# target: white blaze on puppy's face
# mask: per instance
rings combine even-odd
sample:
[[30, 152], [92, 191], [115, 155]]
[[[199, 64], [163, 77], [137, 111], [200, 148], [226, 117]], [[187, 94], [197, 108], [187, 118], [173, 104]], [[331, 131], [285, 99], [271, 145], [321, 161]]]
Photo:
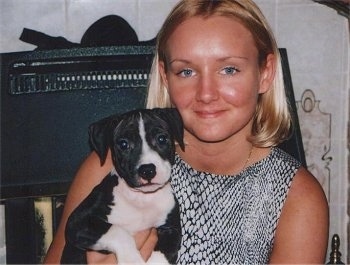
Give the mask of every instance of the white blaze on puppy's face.
[[[149, 146], [146, 135], [145, 124], [141, 116], [139, 123], [139, 132], [142, 142], [142, 149], [140, 158], [136, 167], [138, 168], [144, 165], [149, 165], [151, 164], [155, 166], [155, 176], [151, 180], [147, 180], [142, 178], [138, 176], [141, 185], [138, 189], [145, 192], [151, 192], [157, 190], [169, 181], [171, 173], [171, 165], [169, 161], [162, 158], [159, 153]], [[158, 137], [168, 137], [164, 134], [158, 135], [151, 135], [151, 138]], [[164, 144], [170, 144], [170, 142], [164, 142]], [[149, 134], [152, 131], [148, 131]], [[156, 138], [155, 141], [159, 141]]]

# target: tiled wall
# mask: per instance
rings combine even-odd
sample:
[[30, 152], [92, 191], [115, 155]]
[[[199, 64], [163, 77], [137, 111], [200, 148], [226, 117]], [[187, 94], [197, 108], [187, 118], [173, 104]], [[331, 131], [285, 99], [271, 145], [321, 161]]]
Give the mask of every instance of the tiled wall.
[[[333, 10], [310, 0], [256, 0], [268, 18], [276, 35], [280, 47], [287, 48], [300, 121], [309, 169], [316, 175], [324, 187], [330, 204], [331, 224], [331, 234], [338, 233], [341, 238], [341, 251], [343, 255], [343, 261], [348, 261], [348, 251], [347, 226], [349, 219], [347, 208], [349, 203], [348, 188], [349, 184], [348, 173], [349, 160], [347, 147], [348, 143], [347, 135], [349, 116], [349, 78], [350, 66], [348, 21]], [[0, 52], [8, 52], [30, 50], [36, 47], [18, 40], [24, 26], [53, 36], [62, 36], [73, 42], [79, 42], [86, 29], [96, 20], [106, 15], [113, 14], [119, 15], [126, 19], [136, 31], [140, 40], [149, 40], [155, 36], [165, 16], [177, 0], [23, 0], [0, 0]], [[4, 239], [3, 230], [3, 223], [0, 219], [0, 240]], [[3, 252], [4, 242], [0, 243], [0, 256]]]
[[343, 261], [349, 262], [347, 227], [349, 220], [347, 209], [349, 202], [348, 188], [349, 184], [348, 168], [349, 162], [347, 143], [347, 133], [349, 117], [349, 75], [350, 71], [349, 64], [350, 59], [349, 50], [349, 32], [348, 21], [334, 11], [322, 5], [305, 0], [284, 0], [274, 1], [258, 0], [267, 15], [274, 30], [280, 47], [286, 47], [288, 52], [290, 65], [298, 111], [309, 170], [320, 180], [329, 200], [331, 220], [330, 234], [337, 233], [341, 236], [341, 251], [343, 255]]

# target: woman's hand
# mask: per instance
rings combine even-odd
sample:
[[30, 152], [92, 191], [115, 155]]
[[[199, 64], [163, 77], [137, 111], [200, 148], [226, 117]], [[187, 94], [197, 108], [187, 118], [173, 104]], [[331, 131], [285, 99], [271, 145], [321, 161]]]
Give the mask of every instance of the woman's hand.
[[141, 255], [144, 260], [147, 261], [151, 255], [156, 245], [158, 240], [157, 231], [155, 228], [151, 228], [153, 229], [146, 230], [139, 232], [134, 236], [137, 247], [140, 252]]
[[[136, 244], [138, 250], [139, 250], [142, 257], [145, 261], [147, 261], [151, 255], [158, 241], [157, 232], [155, 228], [150, 229], [142, 231], [137, 233], [134, 237]], [[102, 254], [98, 252], [92, 251], [88, 251], [87, 254], [87, 263], [90, 264], [117, 264], [117, 258], [115, 254]]]
[[98, 252], [92, 251], [87, 251], [87, 255], [86, 253], [87, 259], [87, 263], [90, 264], [117, 264], [117, 259], [115, 255], [116, 254], [103, 254]]

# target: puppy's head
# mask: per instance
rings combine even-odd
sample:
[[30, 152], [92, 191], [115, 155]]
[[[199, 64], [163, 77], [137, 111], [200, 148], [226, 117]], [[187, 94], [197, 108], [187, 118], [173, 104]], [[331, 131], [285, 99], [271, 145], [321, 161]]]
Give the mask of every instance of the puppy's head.
[[118, 175], [125, 180], [129, 187], [144, 192], [153, 192], [164, 186], [170, 180], [171, 167], [175, 159], [175, 141], [179, 144], [182, 149], [184, 149], [183, 134], [183, 125], [181, 117], [177, 110], [172, 108], [166, 109], [145, 109], [132, 111], [118, 116], [111, 116], [91, 125], [89, 129], [91, 147], [99, 154], [102, 166], [105, 162], [108, 150], [111, 150], [112, 158], [115, 169]]

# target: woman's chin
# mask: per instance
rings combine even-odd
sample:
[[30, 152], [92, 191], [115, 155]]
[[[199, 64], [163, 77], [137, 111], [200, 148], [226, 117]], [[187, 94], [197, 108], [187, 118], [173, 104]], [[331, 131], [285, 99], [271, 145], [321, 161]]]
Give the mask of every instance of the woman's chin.
[[203, 131], [195, 133], [193, 135], [196, 139], [202, 142], [209, 143], [218, 143], [223, 142], [229, 138], [230, 138], [231, 135], [221, 134], [223, 133], [217, 132], [211, 132], [207, 130], [205, 131]]

